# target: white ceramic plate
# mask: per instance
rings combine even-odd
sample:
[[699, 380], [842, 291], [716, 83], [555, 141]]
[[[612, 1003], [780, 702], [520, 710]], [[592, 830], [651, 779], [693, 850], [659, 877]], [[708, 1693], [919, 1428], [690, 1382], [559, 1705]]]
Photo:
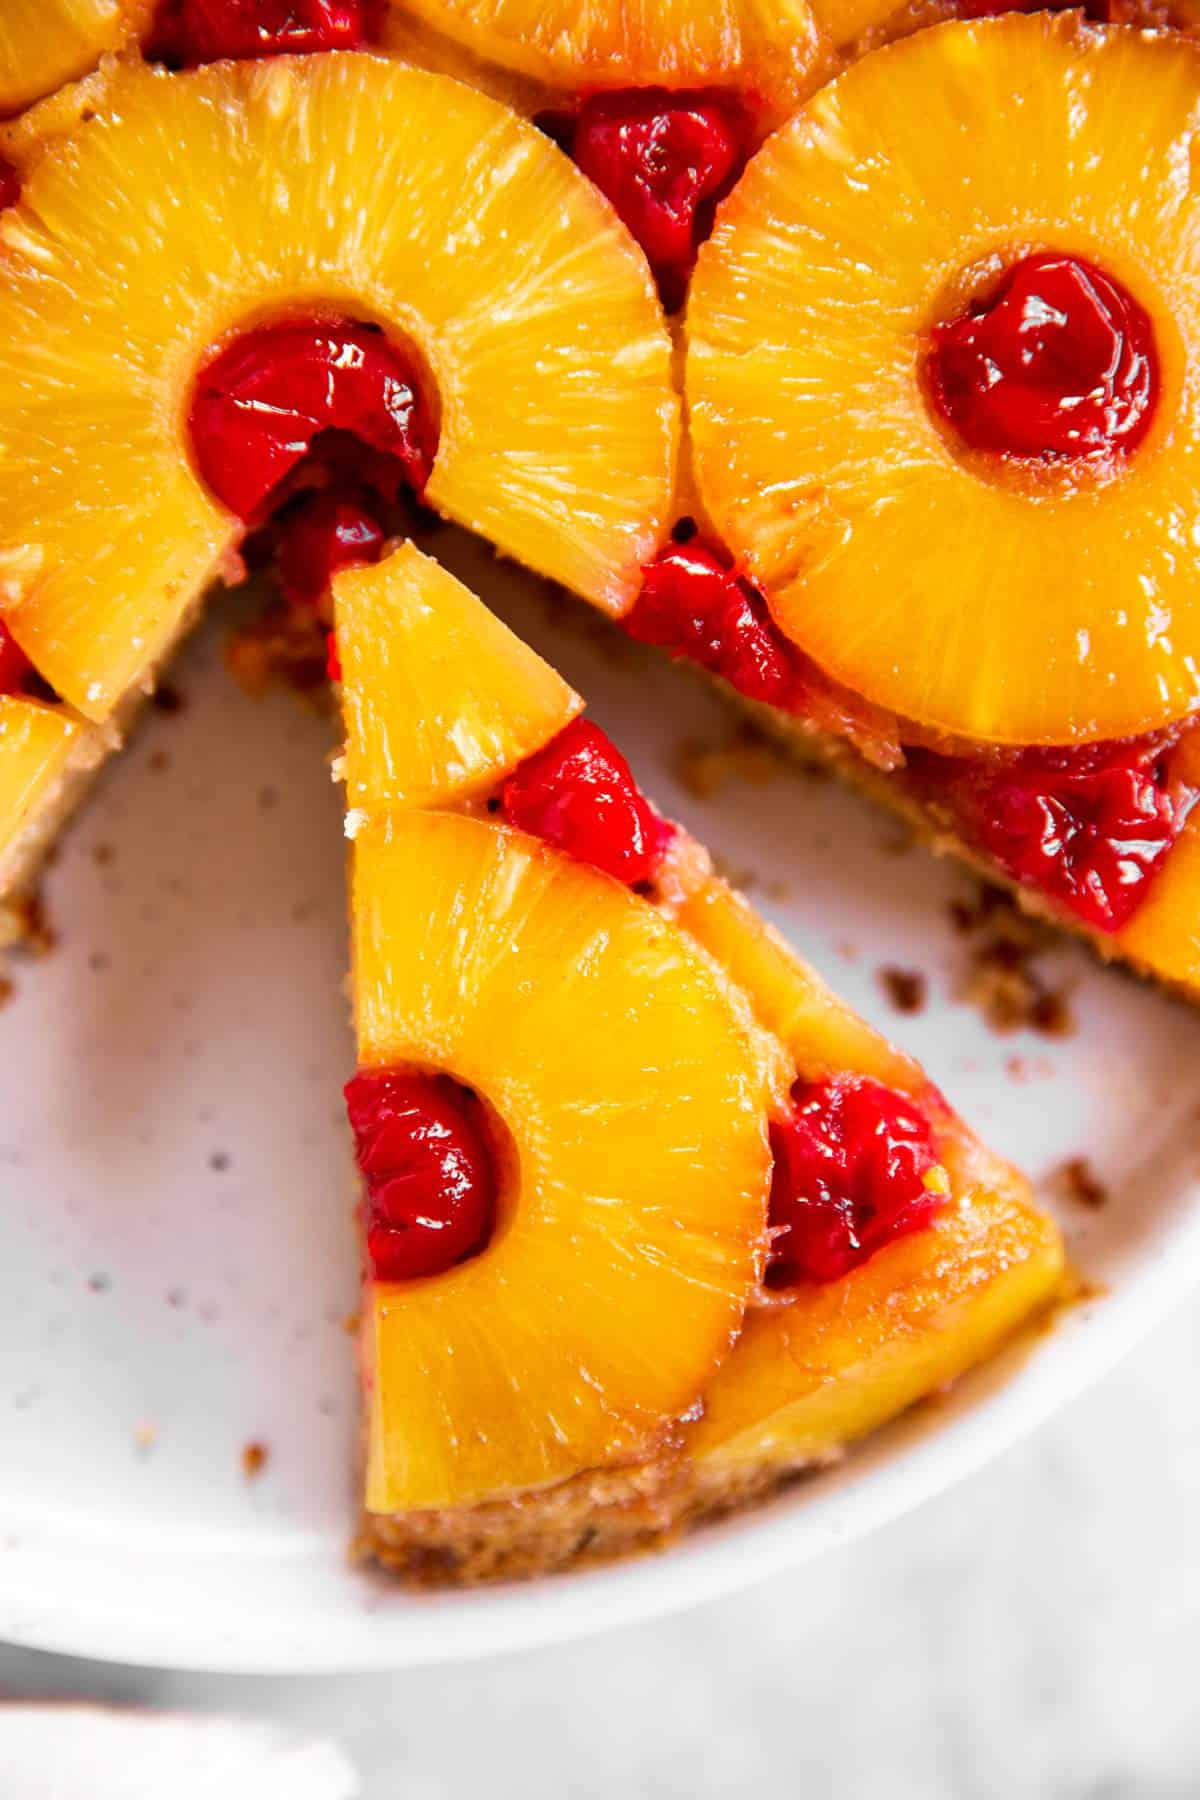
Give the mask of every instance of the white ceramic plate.
[[[616, 644], [608, 631], [440, 531], [433, 548], [458, 565], [588, 694], [662, 804], [688, 821], [853, 1003], [911, 1045], [969, 1118], [1039, 1177], [1084, 1151], [1114, 1194], [1104, 1211], [1063, 1213], [1081, 1267], [1107, 1290], [1025, 1351], [886, 1433], [836, 1471], [658, 1558], [527, 1587], [416, 1597], [349, 1569], [355, 1401], [346, 1318], [355, 1305], [352, 1176], [338, 1090], [353, 1062], [343, 990], [345, 939], [339, 797], [327, 774], [330, 728], [286, 696], [254, 703], [220, 669], [222, 626], [212, 620], [175, 672], [185, 710], [152, 718], [65, 843], [48, 892], [62, 944], [49, 959], [16, 967], [17, 995], [0, 1013], [0, 1638], [96, 1656], [178, 1666], [288, 1671], [412, 1665], [528, 1646], [696, 1601], [821, 1551], [945, 1487], [1104, 1369], [1200, 1271], [1199, 1018], [1065, 948], [1048, 961], [1051, 978], [1070, 982], [1078, 1028], [1071, 1038], [998, 1037], [956, 996], [967, 955], [947, 910], [969, 883], [919, 853], [897, 854], [895, 828], [828, 785], [785, 771], [699, 799], [674, 779], [681, 743], [728, 739], [730, 718], [690, 677]], [[930, 1003], [916, 1018], [890, 1013], [877, 976], [887, 963], [927, 973]], [[266, 1468], [249, 1480], [241, 1456], [251, 1442], [267, 1446]]]

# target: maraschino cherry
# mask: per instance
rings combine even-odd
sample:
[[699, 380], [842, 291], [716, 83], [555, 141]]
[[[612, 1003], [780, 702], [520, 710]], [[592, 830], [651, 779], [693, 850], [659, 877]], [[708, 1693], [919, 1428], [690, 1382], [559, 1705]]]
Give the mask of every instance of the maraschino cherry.
[[506, 821], [599, 868], [630, 887], [653, 883], [675, 828], [658, 815], [641, 793], [627, 762], [601, 729], [579, 718], [558, 734], [544, 749], [524, 761], [502, 786], [500, 800]]
[[306, 496], [286, 519], [276, 560], [280, 594], [289, 605], [317, 609], [326, 600], [333, 575], [348, 566], [378, 562], [386, 541], [386, 533], [368, 494], [350, 489], [333, 489]]
[[1023, 257], [1005, 272], [996, 286], [963, 314], [936, 327], [925, 366], [932, 405], [969, 449], [1025, 459], [1114, 459], [1134, 451], [1151, 426], [1159, 391], [1158, 359], [1151, 318], [1125, 286], [1084, 259], [1055, 251]]
[[[341, 320], [296, 319], [256, 328], [238, 337], [200, 370], [189, 415], [193, 451], [200, 474], [218, 498], [247, 523], [258, 522], [277, 501], [279, 485], [309, 457], [326, 453], [339, 477], [349, 461], [357, 482], [391, 500], [405, 483], [420, 495], [428, 478], [436, 450], [436, 434], [411, 361], [381, 330]], [[345, 439], [354, 439], [348, 457]]]
[[573, 117], [551, 116], [546, 122], [582, 170], [609, 200], [646, 255], [668, 311], [681, 306], [700, 241], [709, 233], [714, 205], [733, 184], [750, 148], [749, 124], [736, 103], [727, 98], [646, 88], [589, 96]]
[[494, 1226], [497, 1191], [496, 1173], [479, 1101], [473, 1093], [449, 1078], [386, 1069], [359, 1072], [346, 1086], [345, 1099], [366, 1190], [366, 1247], [372, 1275], [383, 1282], [439, 1274], [483, 1248]]
[[843, 1075], [795, 1087], [791, 1115], [770, 1128], [774, 1165], [769, 1211], [774, 1236], [766, 1280], [770, 1288], [786, 1288], [805, 1281], [822, 1282], [838, 1279], [896, 1238], [928, 1225], [944, 1203], [947, 1183], [936, 1178], [938, 1162], [930, 1123], [923, 1110], [907, 1097], [864, 1076]]
[[161, 0], [145, 46], [146, 57], [179, 68], [190, 68], [221, 59], [242, 59], [361, 48], [369, 41], [375, 0]]
[[695, 538], [667, 545], [645, 570], [638, 601], [622, 623], [629, 634], [639, 641], [664, 646], [725, 679], [744, 697], [787, 710], [798, 702], [799, 668], [794, 650], [772, 620], [760, 590], [736, 573], [718, 551]]
[[[1197, 796], [1197, 790], [1175, 774], [1172, 738], [1152, 737], [1058, 750], [1019, 751], [995, 763], [951, 767], [946, 789], [964, 810], [973, 835], [1016, 880], [1035, 886], [1096, 931], [1115, 932], [1133, 916], [1180, 833]], [[948, 771], [939, 759], [937, 773], [944, 782]], [[919, 776], [922, 765], [919, 755], [913, 762]]]

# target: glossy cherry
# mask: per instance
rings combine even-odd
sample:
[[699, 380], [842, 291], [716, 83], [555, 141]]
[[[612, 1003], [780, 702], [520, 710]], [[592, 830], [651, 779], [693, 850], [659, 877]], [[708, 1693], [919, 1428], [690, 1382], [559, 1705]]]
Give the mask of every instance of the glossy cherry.
[[938, 1163], [930, 1122], [920, 1107], [907, 1097], [865, 1076], [843, 1075], [794, 1088], [791, 1117], [771, 1126], [771, 1145], [775, 1158], [768, 1219], [775, 1232], [766, 1280], [770, 1288], [786, 1288], [804, 1281], [826, 1282], [841, 1277], [891, 1241], [930, 1223], [944, 1202], [944, 1183], [928, 1180]]
[[346, 1105], [366, 1190], [366, 1236], [368, 1261], [375, 1280], [398, 1281], [441, 1273], [481, 1249], [494, 1228], [497, 1180], [480, 1104], [473, 1093], [447, 1077], [418, 1075], [394, 1069], [359, 1072], [345, 1087]]
[[1017, 753], [995, 768], [974, 768], [961, 777], [970, 827], [980, 842], [1015, 879], [1038, 888], [1096, 931], [1115, 932], [1132, 917], [1179, 834], [1197, 797], [1197, 790], [1173, 775], [1171, 743], [1153, 737], [1069, 750], [1033, 750]]
[[0, 619], [0, 695], [20, 693], [25, 686], [31, 671], [31, 664]]
[[731, 187], [751, 147], [747, 121], [732, 100], [702, 94], [688, 95], [651, 87], [590, 96], [572, 119], [551, 119], [550, 127], [563, 141], [579, 167], [606, 196], [646, 254], [668, 310], [675, 310], [682, 302], [699, 243], [709, 233], [714, 203]]
[[277, 570], [282, 598], [292, 606], [318, 608], [326, 597], [333, 574], [349, 566], [379, 561], [387, 535], [367, 495], [333, 490], [308, 496], [287, 516], [277, 557]]
[[160, 0], [145, 47], [147, 57], [183, 69], [222, 59], [242, 59], [363, 47], [370, 37], [374, 0]]
[[436, 450], [436, 433], [411, 360], [378, 329], [344, 321], [309, 318], [288, 321], [248, 331], [216, 355], [198, 374], [189, 416], [193, 452], [199, 472], [216, 496], [243, 520], [257, 523], [278, 499], [279, 485], [308, 459], [324, 460], [339, 480], [351, 469], [356, 482], [390, 501], [404, 483], [420, 495], [429, 476]]
[[21, 184], [17, 169], [4, 157], [0, 155], [0, 211], [15, 205], [20, 198]]
[[632, 887], [653, 882], [675, 828], [659, 816], [641, 794], [627, 762], [601, 729], [579, 718], [562, 730], [544, 749], [526, 760], [503, 784], [500, 802], [505, 819], [513, 826], [536, 835]]
[[967, 312], [936, 327], [925, 366], [930, 401], [968, 448], [1027, 459], [1110, 458], [1133, 451], [1152, 423], [1160, 382], [1153, 326], [1148, 314], [1120, 282], [1079, 257], [1048, 251], [1020, 259], [1005, 272], [996, 286]]
[[763, 596], [751, 583], [739, 577], [714, 549], [695, 540], [668, 545], [644, 571], [642, 591], [634, 608], [624, 621], [625, 630], [639, 641], [665, 646], [724, 678], [745, 697], [784, 709], [795, 706], [799, 697], [799, 666], [792, 647], [771, 619]]

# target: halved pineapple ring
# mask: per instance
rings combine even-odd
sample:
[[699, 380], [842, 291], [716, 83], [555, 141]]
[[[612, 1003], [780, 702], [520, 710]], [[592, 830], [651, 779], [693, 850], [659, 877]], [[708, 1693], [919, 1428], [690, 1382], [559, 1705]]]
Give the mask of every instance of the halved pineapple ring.
[[440, 403], [440, 446], [425, 497], [445, 514], [489, 537], [499, 548], [614, 612], [628, 605], [668, 518], [678, 415], [668, 337], [643, 258], [602, 199], [546, 137], [499, 103], [457, 82], [363, 54], [339, 54], [210, 67], [180, 76], [140, 67], [120, 72], [76, 132], [55, 140], [29, 171], [20, 205], [0, 217], [0, 610], [40, 672], [87, 716], [103, 718], [127, 689], [146, 678], [243, 529], [204, 487], [189, 461], [185, 424], [193, 376], [214, 345], [250, 323], [315, 306], [383, 323], [411, 341], [431, 372]]
[[148, 11], [147, 0], [4, 0], [0, 10], [0, 116], [20, 110], [93, 67], [104, 53], [115, 49], [133, 32], [136, 12], [139, 21]]
[[820, 41], [808, 0], [717, 0], [708, 6], [693, 0], [546, 0], [405, 0], [405, 9], [479, 54], [554, 86], [583, 90], [654, 85], [695, 89], [715, 85], [738, 85], [764, 98], [794, 90], [817, 63]]
[[647, 1451], [696, 1400], [732, 1344], [763, 1262], [770, 1167], [767, 1126], [772, 1081], [742, 1001], [684, 933], [616, 882], [507, 827], [455, 814], [403, 812], [367, 824], [354, 845], [355, 987], [360, 1066], [414, 1065], [448, 1071], [482, 1095], [506, 1128], [514, 1153], [495, 1237], [482, 1253], [437, 1278], [369, 1289], [365, 1330], [367, 1366], [374, 1370], [368, 1426], [367, 1509], [381, 1513], [462, 1504], [542, 1485]]
[[[688, 315], [687, 387], [701, 497], [734, 552], [770, 590], [777, 621], [827, 672], [873, 701], [923, 725], [981, 741], [1063, 743], [1145, 732], [1200, 705], [1200, 565], [1193, 551], [1200, 514], [1200, 216], [1195, 189], [1179, 175], [1197, 156], [1200, 49], [1183, 39], [1084, 26], [1076, 17], [1014, 17], [938, 27], [866, 57], [801, 110], [754, 159], [701, 252]], [[957, 452], [934, 420], [919, 378], [925, 344], [963, 275], [1042, 247], [1081, 255], [1122, 281], [1154, 321], [1162, 387], [1150, 435], [1110, 478], [1027, 483]]]

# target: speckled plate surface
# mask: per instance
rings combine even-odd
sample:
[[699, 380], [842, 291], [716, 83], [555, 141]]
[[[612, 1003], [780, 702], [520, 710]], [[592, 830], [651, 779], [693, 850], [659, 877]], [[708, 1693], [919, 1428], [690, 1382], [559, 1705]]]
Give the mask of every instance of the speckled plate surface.
[[[1063, 1162], [1085, 1154], [1109, 1199], [1094, 1209], [1063, 1193], [1058, 1206], [1082, 1271], [1103, 1290], [1035, 1342], [765, 1510], [698, 1535], [666, 1556], [530, 1587], [423, 1598], [350, 1570], [345, 1551], [354, 1511], [355, 1396], [347, 1319], [355, 1304], [351, 1169], [339, 1091], [351, 1064], [339, 796], [328, 775], [332, 728], [287, 695], [250, 701], [221, 669], [222, 620], [212, 618], [173, 672], [183, 708], [153, 715], [66, 840], [46, 888], [57, 949], [12, 967], [16, 989], [0, 1016], [0, 1638], [96, 1656], [191, 1667], [289, 1671], [417, 1664], [536, 1644], [700, 1600], [842, 1541], [950, 1483], [1105, 1368], [1200, 1273], [1200, 1017], [1065, 947], [1038, 958], [1040, 976], [1067, 1000], [1071, 1034], [996, 1033], [961, 995], [974, 949], [950, 915], [974, 891], [966, 877], [900, 845], [896, 828], [839, 791], [760, 754], [707, 761], [693, 751], [729, 744], [735, 729], [723, 708], [688, 677], [615, 642], [605, 629], [446, 532], [432, 543], [587, 693], [665, 809], [681, 815], [854, 1004], [916, 1051], [966, 1115], [1053, 1191]], [[922, 1010], [899, 1017], [880, 972], [890, 966], [925, 977]]]

